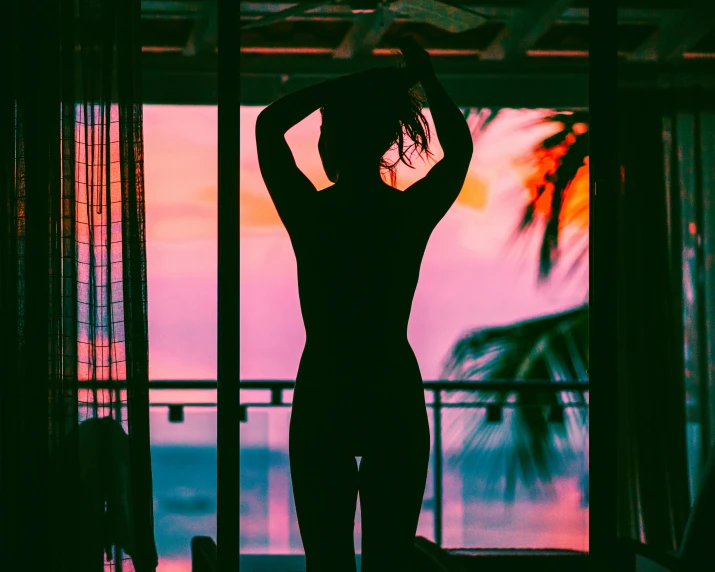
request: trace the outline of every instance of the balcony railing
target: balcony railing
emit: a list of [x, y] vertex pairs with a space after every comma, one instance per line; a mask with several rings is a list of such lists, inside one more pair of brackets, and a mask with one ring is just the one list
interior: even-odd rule
[[[587, 501], [587, 417], [589, 382], [477, 381], [436, 381], [424, 381], [425, 399], [430, 414], [432, 455], [420, 534], [432, 537], [438, 545], [454, 548], [508, 548], [501, 538], [503, 532], [512, 535], [512, 548], [529, 548], [587, 550], [587, 512], [583, 503], [580, 508], [574, 506], [576, 490]], [[578, 458], [559, 477], [565, 488], [559, 490], [557, 502], [541, 504], [522, 499], [516, 510], [509, 511], [502, 499], [475, 493], [474, 487], [486, 481], [474, 473], [484, 470], [479, 464], [454, 469], [453, 461], [463, 453], [468, 458], [470, 453], [453, 428], [460, 425], [458, 409], [474, 411], [474, 415], [466, 414], [461, 418], [474, 426], [475, 420], [483, 423], [476, 431], [493, 432], [506, 428], [498, 424], [510, 421], [509, 409], [539, 407], [549, 421], [578, 428], [580, 436], [571, 448]], [[149, 382], [150, 402], [154, 419], [158, 409], [167, 408], [170, 423], [204, 424], [190, 414], [185, 418], [184, 412], [217, 409], [215, 380], [158, 380]], [[244, 422], [250, 422], [256, 412], [290, 407], [294, 382], [282, 380], [246, 380], [239, 382], [239, 403], [235, 406]], [[283, 489], [289, 481], [287, 457], [281, 448], [279, 465], [270, 467], [271, 478], [278, 473]], [[185, 508], [192, 504], [186, 499], [174, 498], [166, 490], [156, 490], [160, 505], [169, 494], [165, 512], [172, 512], [177, 503]], [[167, 557], [186, 558], [176, 550], [179, 530], [166, 537]], [[82, 388], [121, 389], [126, 385], [121, 382], [80, 383]], [[157, 424], [173, 444], [183, 444], [181, 433], [177, 434], [164, 422]], [[214, 496], [202, 480], [204, 489], [199, 487], [204, 514], [208, 503], [215, 506], [215, 498], [206, 500], [206, 495]], [[291, 528], [288, 552], [295, 552], [299, 547]], [[239, 452], [218, 451], [218, 467], [220, 472], [221, 461]], [[167, 481], [161, 455], [157, 449], [157, 469]], [[562, 542], [563, 535], [557, 528], [566, 529], [570, 526], [571, 541]], [[210, 427], [202, 442], [215, 446]], [[503, 485], [504, 476], [489, 472], [487, 482], [501, 479]], [[564, 505], [572, 514], [565, 518], [569, 523], [561, 522]], [[270, 539], [266, 552], [278, 552]], [[281, 502], [288, 502], [285, 491], [280, 491]], [[162, 437], [152, 446], [162, 446]], [[203, 534], [211, 534], [213, 523]], [[502, 446], [508, 447], [514, 444], [502, 441]], [[180, 543], [188, 547], [189, 537]], [[542, 507], [551, 515], [542, 514]], [[555, 530], [543, 533], [550, 526]], [[257, 549], [248, 547], [248, 554]], [[263, 494], [275, 494], [267, 489]], [[577, 473], [580, 480], [572, 480]]]
[[[525, 406], [515, 401], [496, 402], [480, 399], [475, 401], [443, 399], [443, 394], [466, 392], [477, 394], [503, 393], [512, 394], [532, 392], [543, 396], [549, 392], [562, 395], [570, 393], [569, 397], [555, 400], [560, 403], [549, 412], [550, 419], [555, 421], [563, 418], [564, 408], [588, 408], [588, 382], [482, 381], [457, 381], [438, 380], [424, 382], [424, 390], [432, 395], [432, 399], [426, 398], [427, 406], [434, 411], [434, 430], [432, 451], [434, 472], [433, 490], [434, 506], [434, 537], [437, 545], [442, 546], [443, 532], [443, 465], [442, 410], [452, 408], [478, 408], [486, 410], [488, 419], [497, 422], [502, 419], [502, 409]], [[247, 421], [249, 408], [278, 407], [291, 406], [283, 400], [283, 391], [293, 389], [294, 385], [292, 381], [249, 380], [240, 382], [241, 390], [270, 390], [271, 397], [270, 402], [241, 403], [241, 422]]]
[[[563, 549], [588, 551], [587, 470], [588, 427], [587, 422], [589, 382], [463, 381], [424, 381], [425, 399], [430, 415], [432, 454], [419, 534], [433, 538], [437, 544], [451, 548], [490, 549]], [[215, 418], [218, 383], [214, 380], [157, 380], [149, 383], [152, 418], [152, 456], [156, 455], [156, 501], [161, 509], [156, 515], [160, 557], [175, 562], [188, 562], [188, 542], [195, 533], [215, 534], [215, 477], [240, 450], [241, 457], [254, 445], [236, 441], [235, 449], [216, 451]], [[555, 477], [557, 497], [530, 499], [530, 490], [522, 486], [514, 507], [488, 490], [486, 496], [476, 489], [485, 483], [503, 486], [505, 473], [498, 468], [487, 471], [475, 455], [490, 451], [492, 445], [479, 435], [500, 433], [502, 452], [515, 457], [506, 424], [514, 420], [514, 408], [539, 407], [550, 422], [567, 424], [571, 437], [569, 462]], [[266, 528], [266, 534], [241, 546], [251, 558], [266, 553], [298, 558], [301, 551], [294, 515], [285, 522], [285, 511], [290, 510], [290, 481], [286, 445], [269, 442], [287, 429], [286, 425], [266, 442], [272, 460], [267, 475], [255, 474], [249, 477], [272, 485], [259, 484], [258, 513], [249, 513], [254, 527]], [[275, 420], [264, 416], [272, 409], [290, 408], [294, 382], [281, 380], [240, 380], [235, 403], [227, 409], [239, 412], [242, 421], [249, 423], [260, 410], [265, 418], [258, 424], [267, 427]], [[80, 388], [123, 390], [125, 382], [80, 382]], [[264, 440], [259, 425], [240, 433]], [[186, 422], [190, 435], [171, 430], [171, 424]], [[277, 517], [282, 530], [273, 529], [269, 538], [268, 525], [275, 526]], [[471, 433], [458, 434], [466, 420]], [[161, 422], [161, 408], [168, 410], [168, 420]], [[176, 466], [176, 455], [184, 455], [184, 465]], [[261, 445], [250, 454], [265, 455]], [[465, 443], [476, 436], [478, 447]], [[177, 528], [177, 519], [191, 519]], [[212, 410], [208, 419], [199, 412]], [[285, 424], [288, 417], [275, 412]], [[179, 444], [185, 452], [171, 448]], [[459, 457], [463, 456], [471, 465], [467, 466]], [[273, 513], [278, 505], [280, 519]], [[97, 403], [100, 410], [110, 405]], [[280, 487], [273, 488], [276, 477]], [[198, 445], [195, 453], [186, 453]], [[459, 409], [473, 411], [462, 414]]]
[[[557, 404], [546, 408], [549, 422], [563, 422], [567, 411], [588, 408], [588, 382], [481, 381], [436, 381], [424, 381], [427, 407], [432, 410], [432, 462], [433, 490], [431, 499], [426, 499], [426, 506], [431, 503], [434, 516], [434, 539], [439, 546], [443, 545], [444, 440], [443, 414], [446, 409], [485, 409], [485, 422], [492, 424], [501, 423], [503, 411], [520, 407], [544, 407], [547, 402]], [[265, 408], [282, 408], [292, 406], [289, 394], [294, 387], [294, 381], [278, 380], [240, 380], [240, 413], [242, 423], [250, 419], [250, 411]], [[158, 400], [153, 396], [149, 407], [156, 408], [168, 407], [169, 421], [183, 422], [185, 408], [217, 407], [216, 401], [192, 401]], [[217, 390], [217, 382], [212, 380], [162, 380], [150, 382], [149, 387], [153, 394], [155, 390]], [[257, 398], [255, 391], [265, 392], [265, 399]], [[530, 393], [531, 397], [524, 400], [516, 400], [517, 395], [524, 397]], [[494, 401], [496, 394], [506, 398], [499, 402]]]

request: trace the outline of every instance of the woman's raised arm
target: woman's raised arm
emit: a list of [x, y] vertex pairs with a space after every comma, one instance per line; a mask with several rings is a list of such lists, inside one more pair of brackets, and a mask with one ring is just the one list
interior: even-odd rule
[[302, 89], [281, 98], [266, 108], [259, 114], [256, 124], [256, 139], [258, 158], [261, 174], [279, 215], [289, 231], [301, 218], [303, 210], [317, 192], [316, 188], [297, 166], [285, 138], [285, 133], [295, 125], [342, 94], [352, 90], [359, 90], [361, 81], [369, 79], [379, 81], [382, 73], [385, 81], [394, 76], [394, 68], [379, 68], [342, 77]]
[[402, 38], [400, 46], [408, 68], [412, 68], [423, 87], [439, 141], [444, 154], [443, 158], [433, 166], [426, 176], [409, 187], [405, 192], [410, 195], [419, 217], [424, 219], [427, 224], [436, 225], [452, 205], [462, 189], [473, 153], [473, 144], [471, 132], [461, 110], [452, 100], [437, 78], [432, 67], [428, 53], [424, 50], [411, 38]]

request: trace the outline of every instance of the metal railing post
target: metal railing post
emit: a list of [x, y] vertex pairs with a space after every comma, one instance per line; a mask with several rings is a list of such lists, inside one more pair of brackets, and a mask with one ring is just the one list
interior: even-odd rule
[[434, 420], [434, 509], [435, 543], [441, 547], [442, 543], [442, 463], [441, 408], [441, 391], [438, 389], [433, 390], [434, 400], [433, 399]]

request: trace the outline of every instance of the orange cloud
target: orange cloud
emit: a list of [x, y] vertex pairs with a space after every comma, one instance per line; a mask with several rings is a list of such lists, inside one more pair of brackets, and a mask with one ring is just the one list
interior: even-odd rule
[[239, 215], [239, 225], [241, 229], [254, 228], [259, 227], [282, 226], [282, 223], [274, 206], [270, 199], [271, 198], [258, 196], [252, 193], [240, 193]]
[[194, 193], [194, 197], [199, 200], [204, 202], [208, 202], [212, 204], [217, 204], [218, 198], [218, 191], [217, 186], [214, 185], [210, 186], [204, 187]]
[[174, 241], [182, 241], [193, 240], [203, 238], [215, 238], [217, 235], [217, 222], [203, 217], [193, 216], [184, 216], [161, 219], [154, 223], [152, 230], [153, 240]]
[[572, 225], [580, 229], [587, 229], [589, 226], [589, 181], [588, 158], [587, 156], [583, 166], [579, 168], [576, 175], [567, 190], [559, 224], [561, 228]]
[[486, 206], [488, 194], [488, 188], [486, 183], [478, 177], [472, 175], [468, 175], [457, 201], [467, 206], [477, 209], [482, 209]]

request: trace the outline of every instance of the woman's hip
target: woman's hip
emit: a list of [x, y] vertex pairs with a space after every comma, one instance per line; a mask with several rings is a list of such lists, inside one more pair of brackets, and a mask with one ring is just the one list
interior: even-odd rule
[[352, 456], [364, 456], [367, 451], [392, 450], [426, 446], [429, 450], [430, 436], [426, 406], [412, 399], [394, 407], [388, 407], [383, 404], [373, 404], [357, 400], [353, 402], [337, 404], [322, 403], [317, 406], [313, 402], [301, 401], [293, 406], [290, 422], [290, 446], [292, 450], [312, 450], [318, 455], [347, 452]]

